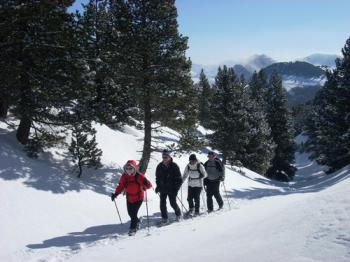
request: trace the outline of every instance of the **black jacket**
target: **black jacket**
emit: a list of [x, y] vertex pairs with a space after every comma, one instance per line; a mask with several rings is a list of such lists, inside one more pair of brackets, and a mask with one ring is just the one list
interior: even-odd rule
[[180, 170], [177, 164], [172, 161], [172, 158], [171, 161], [168, 166], [164, 165], [161, 161], [158, 165], [156, 169], [156, 183], [157, 187], [161, 193], [165, 193], [176, 194], [180, 188], [182, 184], [182, 178]]

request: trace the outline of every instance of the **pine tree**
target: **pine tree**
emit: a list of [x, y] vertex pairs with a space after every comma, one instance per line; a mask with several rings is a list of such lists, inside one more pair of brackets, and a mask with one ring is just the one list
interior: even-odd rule
[[198, 86], [199, 88], [199, 112], [198, 117], [199, 121], [202, 126], [207, 127], [209, 126], [210, 116], [210, 102], [212, 98], [213, 94], [213, 91], [204, 72], [203, 68], [200, 74]]
[[152, 149], [151, 145], [152, 137], [152, 124], [156, 122], [161, 124], [179, 129], [183, 129], [195, 124], [197, 106], [193, 101], [198, 96], [192, 82], [190, 73], [191, 63], [185, 56], [185, 52], [188, 48], [187, 43], [187, 38], [179, 34], [177, 20], [177, 12], [174, 0], [152, 0], [148, 1], [138, 0], [125, 1], [132, 19], [132, 31], [130, 48], [133, 55], [130, 60], [132, 64], [133, 72], [131, 72], [133, 77], [131, 97], [135, 102], [139, 110], [139, 117], [143, 120], [144, 128], [144, 144], [139, 167], [142, 172], [146, 172]]
[[282, 86], [282, 80], [275, 72], [270, 79], [267, 95], [267, 118], [271, 131], [273, 140], [276, 146], [274, 157], [272, 161], [272, 165], [267, 172], [267, 176], [276, 179], [286, 181], [291, 180], [294, 176], [296, 168], [293, 166], [295, 149], [293, 141], [294, 134], [290, 117], [290, 114], [287, 107], [287, 102], [286, 93]]
[[260, 104], [263, 110], [266, 110], [266, 103], [268, 86], [268, 82], [267, 77], [264, 71], [260, 70], [257, 74], [256, 70], [253, 74], [251, 79], [249, 83], [249, 89], [250, 97], [255, 100], [259, 104]]
[[74, 162], [78, 166], [79, 171], [77, 176], [80, 178], [83, 172], [83, 167], [94, 168], [96, 169], [101, 167], [101, 161], [102, 151], [97, 148], [96, 135], [96, 129], [92, 128], [90, 122], [79, 118], [79, 114], [76, 114], [77, 118], [73, 125], [72, 134], [72, 138], [71, 143], [69, 147], [69, 151]]
[[21, 120], [17, 132], [17, 139], [23, 144], [31, 143], [45, 145], [45, 139], [54, 140], [55, 132], [50, 132], [48, 127], [61, 124], [58, 118], [59, 112], [68, 106], [72, 97], [71, 72], [76, 70], [72, 57], [73, 33], [73, 16], [67, 12], [67, 8], [71, 5], [73, 1], [9, 1], [1, 6], [6, 8], [5, 24], [9, 26], [8, 33], [2, 51], [2, 57], [7, 65], [6, 76], [1, 75], [5, 83], [7, 101], [10, 101], [14, 115]]
[[327, 72], [327, 80], [324, 86], [319, 92], [315, 98], [314, 103], [314, 109], [311, 117], [306, 129], [306, 133], [309, 138], [306, 144], [309, 151], [312, 151], [311, 158], [316, 159], [319, 164], [330, 166], [329, 172], [332, 172], [346, 165], [350, 164], [350, 37], [342, 50], [343, 58], [336, 60], [336, 69], [332, 72]]
[[243, 79], [237, 79], [233, 69], [225, 67], [223, 69], [219, 68], [215, 81], [214, 87], [216, 91], [211, 105], [212, 111], [211, 129], [215, 132], [209, 136], [213, 147], [219, 149], [223, 154], [224, 161], [227, 160], [232, 164], [240, 164], [260, 174], [264, 174], [270, 166], [270, 162], [273, 156], [274, 145], [271, 137], [271, 131], [267, 123], [266, 116], [261, 107], [256, 100], [250, 97], [250, 92], [245, 87], [245, 81], [240, 81]]
[[214, 88], [215, 92], [213, 97], [210, 129], [215, 130], [213, 134], [209, 136], [212, 146], [213, 147], [219, 149], [223, 155], [223, 163], [227, 160], [233, 162], [239, 160], [239, 161], [243, 160], [246, 153], [246, 147], [250, 141], [247, 135], [248, 130], [247, 113], [244, 107], [244, 89], [237, 79], [235, 74], [232, 68], [227, 68], [225, 65], [222, 69], [219, 67], [217, 75], [215, 79]]
[[271, 136], [271, 129], [267, 121], [267, 116], [263, 109], [261, 104], [253, 98], [249, 96], [250, 92], [246, 89], [245, 95], [248, 97], [245, 100], [245, 107], [247, 111], [248, 121], [249, 127], [247, 136], [249, 137], [249, 142], [247, 146], [245, 158], [242, 162], [244, 166], [260, 174], [265, 175], [267, 171], [271, 165], [271, 161], [274, 157], [274, 152], [276, 145], [275, 145]]
[[91, 73], [91, 80], [94, 87], [90, 95], [91, 119], [113, 126], [125, 122], [128, 116], [127, 111], [129, 107], [128, 90], [127, 83], [124, 81], [125, 69], [129, 67], [126, 61], [128, 55], [125, 47], [127, 43], [123, 42], [122, 26], [119, 22], [125, 18], [117, 4], [124, 1], [90, 0], [84, 7], [83, 15], [76, 14], [78, 22], [77, 32], [78, 32], [79, 45], [83, 52], [83, 56]]

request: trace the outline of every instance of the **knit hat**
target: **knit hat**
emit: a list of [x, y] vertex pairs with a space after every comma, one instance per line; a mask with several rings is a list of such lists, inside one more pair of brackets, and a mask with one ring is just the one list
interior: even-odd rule
[[190, 162], [192, 160], [196, 160], [197, 161], [196, 155], [195, 154], [191, 154], [189, 157]]
[[165, 149], [162, 151], [162, 155], [165, 156], [169, 156], [170, 157], [171, 155], [171, 151], [169, 149]]
[[124, 170], [125, 172], [127, 167], [132, 167], [134, 170], [133, 174], [136, 174], [137, 168], [137, 164], [135, 160], [128, 160], [126, 164], [124, 166]]

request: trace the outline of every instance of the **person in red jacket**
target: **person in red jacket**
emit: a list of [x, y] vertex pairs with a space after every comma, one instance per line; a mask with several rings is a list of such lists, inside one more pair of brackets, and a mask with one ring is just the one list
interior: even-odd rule
[[136, 232], [138, 225], [140, 221], [138, 217], [138, 211], [142, 204], [144, 197], [144, 191], [152, 187], [152, 185], [149, 180], [147, 180], [143, 174], [137, 171], [137, 166], [136, 161], [132, 160], [128, 160], [124, 167], [124, 172], [121, 177], [115, 191], [111, 196], [112, 202], [118, 195], [124, 191], [126, 195], [127, 203], [127, 207], [128, 213], [131, 219], [130, 228], [129, 234]]

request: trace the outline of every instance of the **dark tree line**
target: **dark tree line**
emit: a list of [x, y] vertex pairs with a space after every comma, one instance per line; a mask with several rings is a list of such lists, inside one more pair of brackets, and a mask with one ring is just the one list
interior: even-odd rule
[[190, 76], [191, 62], [186, 58], [187, 38], [179, 34], [174, 0], [90, 0], [83, 8], [83, 12], [74, 14], [67, 12], [74, 0], [58, 1], [39, 0], [27, 1], [14, 0], [2, 2], [0, 6], [0, 54], [1, 76], [0, 117], [5, 119], [9, 113], [20, 121], [16, 127], [16, 135], [19, 142], [24, 145], [30, 156], [36, 157], [45, 148], [61, 142], [66, 131], [72, 135], [70, 151], [79, 168], [81, 176], [82, 166], [100, 166], [101, 151], [97, 147], [93, 122], [104, 124], [114, 128], [136, 119], [143, 121], [145, 136], [140, 168], [144, 172], [147, 168], [151, 152], [158, 149], [152, 147], [152, 132], [154, 123], [171, 126], [184, 133], [196, 121], [197, 105], [193, 102], [197, 95]]
[[316, 160], [320, 164], [329, 166], [329, 172], [332, 172], [350, 164], [350, 38], [348, 38], [342, 51], [342, 58], [336, 60], [336, 69], [327, 73], [327, 80], [325, 84], [318, 93], [314, 101], [310, 116], [307, 122], [306, 129], [306, 133], [308, 137], [306, 144], [307, 149], [311, 152], [311, 158]]
[[249, 83], [246, 84], [244, 78], [239, 78], [232, 68], [219, 68], [214, 85], [210, 86], [203, 72], [201, 74], [199, 84], [201, 91], [200, 102], [200, 124], [214, 131], [209, 137], [211, 146], [221, 151], [224, 161], [233, 164], [240, 164], [254, 171], [279, 180], [288, 181], [293, 178], [295, 171], [293, 164], [294, 160], [294, 147], [293, 138], [294, 132], [291, 124], [290, 113], [287, 106], [286, 93], [282, 86], [282, 80], [277, 74], [273, 74], [269, 81], [264, 71], [254, 73]]

